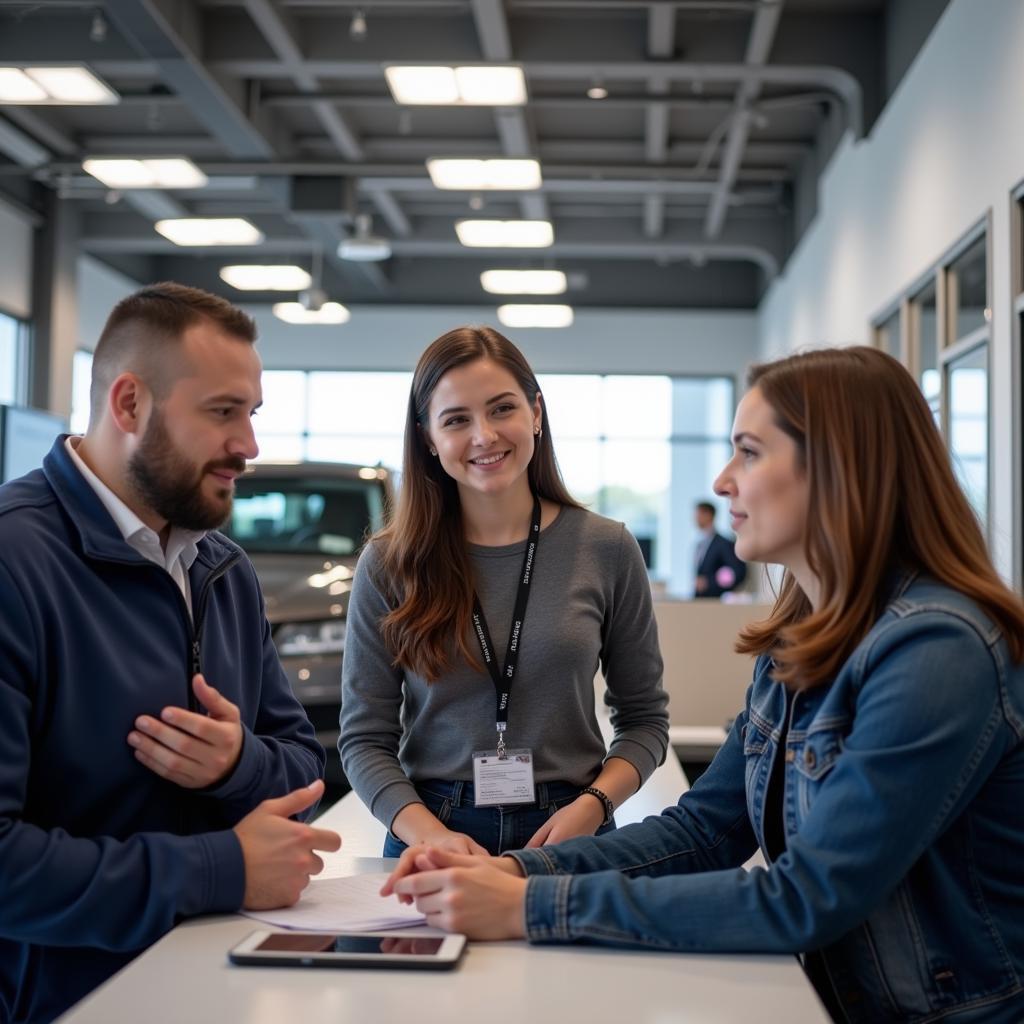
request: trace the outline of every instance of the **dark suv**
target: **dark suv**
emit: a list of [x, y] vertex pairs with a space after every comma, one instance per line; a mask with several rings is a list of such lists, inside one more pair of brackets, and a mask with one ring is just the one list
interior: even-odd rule
[[256, 463], [237, 482], [232, 518], [222, 530], [247, 551], [259, 577], [275, 644], [294, 691], [305, 707], [328, 756], [326, 778], [331, 800], [348, 790], [336, 749], [340, 703], [340, 678], [350, 586], [358, 554], [368, 535], [381, 527], [391, 495], [391, 474], [384, 468], [328, 463]]

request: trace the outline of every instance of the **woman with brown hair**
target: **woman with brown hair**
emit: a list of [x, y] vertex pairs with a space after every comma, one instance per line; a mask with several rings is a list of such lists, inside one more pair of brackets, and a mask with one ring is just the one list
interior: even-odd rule
[[[390, 830], [383, 853], [395, 857], [408, 846], [426, 843], [455, 852], [492, 854], [608, 830], [614, 808], [635, 791], [663, 760], [667, 746], [667, 705], [648, 580], [638, 544], [623, 526], [584, 510], [567, 492], [557, 467], [544, 403], [533, 371], [513, 343], [488, 327], [461, 327], [442, 336], [424, 352], [414, 373], [406, 422], [402, 484], [392, 521], [366, 547], [356, 571], [348, 614], [339, 748], [344, 769], [356, 793]], [[594, 709], [594, 676], [601, 665], [615, 734], [607, 752]]]
[[[1024, 1009], [1024, 605], [998, 578], [925, 401], [905, 368], [878, 350], [855, 347], [806, 353], [754, 368], [735, 417], [733, 457], [716, 482], [717, 493], [728, 497], [741, 558], [784, 565], [785, 578], [771, 617], [743, 631], [737, 647], [757, 657], [745, 707], [709, 770], [672, 809], [613, 834], [482, 862], [440, 851], [409, 851], [384, 889], [416, 903], [432, 923], [480, 938], [525, 937], [534, 942], [582, 942], [685, 951], [793, 952], [803, 954], [805, 967], [834, 1018], [841, 1021], [1020, 1022]], [[759, 847], [767, 867], [740, 868]]]

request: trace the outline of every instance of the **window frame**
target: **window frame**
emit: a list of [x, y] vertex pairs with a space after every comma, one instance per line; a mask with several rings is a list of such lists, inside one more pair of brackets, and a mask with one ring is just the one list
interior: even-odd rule
[[1021, 435], [1024, 430], [1024, 179], [1010, 193], [1011, 215], [1010, 219], [1011, 325], [1011, 418], [1013, 436], [1011, 445], [1012, 529], [1011, 539], [1013, 584], [1019, 592], [1024, 591], [1024, 440]]
[[14, 313], [7, 307], [0, 305], [0, 315], [15, 322], [14, 381], [14, 397], [12, 405], [27, 406], [29, 402], [30, 362], [32, 329], [32, 322]]

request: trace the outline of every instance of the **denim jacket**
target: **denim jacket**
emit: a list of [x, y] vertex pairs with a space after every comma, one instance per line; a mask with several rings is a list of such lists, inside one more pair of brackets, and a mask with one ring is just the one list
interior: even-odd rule
[[970, 599], [927, 578], [903, 578], [889, 606], [830, 683], [792, 696], [784, 751], [784, 852], [765, 869], [740, 867], [764, 841], [765, 798], [787, 711], [786, 690], [770, 678], [771, 659], [759, 657], [744, 708], [710, 768], [673, 808], [609, 835], [514, 854], [528, 876], [525, 910], [527, 936], [533, 942], [583, 942], [676, 951], [809, 953], [820, 993], [839, 1019], [851, 1022], [1019, 1022], [1024, 1020], [1024, 666], [1012, 664], [1003, 635]]

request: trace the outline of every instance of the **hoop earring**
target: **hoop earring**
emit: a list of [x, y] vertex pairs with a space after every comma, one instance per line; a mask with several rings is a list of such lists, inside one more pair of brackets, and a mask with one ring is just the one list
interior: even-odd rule
[[431, 456], [436, 457], [438, 456], [438, 452], [437, 449], [432, 446], [429, 449]]
[[539, 440], [542, 436], [543, 432], [541, 427], [537, 426], [534, 430], [534, 436]]

